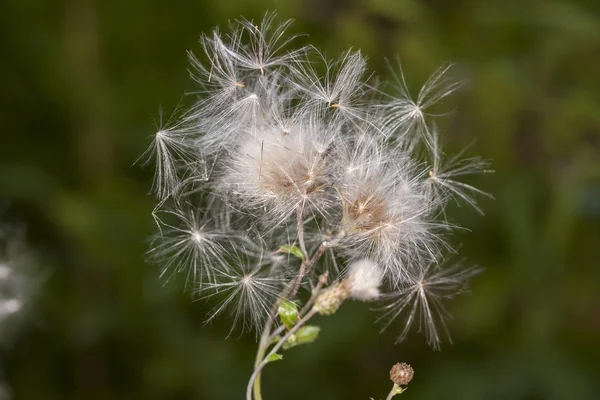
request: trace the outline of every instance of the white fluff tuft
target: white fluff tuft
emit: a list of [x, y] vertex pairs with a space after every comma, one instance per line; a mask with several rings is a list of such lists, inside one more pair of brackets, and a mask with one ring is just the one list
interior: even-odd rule
[[351, 297], [357, 300], [366, 301], [371, 301], [376, 299], [379, 297], [380, 293], [379, 287], [381, 286], [383, 279], [383, 271], [378, 267], [376, 263], [368, 259], [363, 259], [351, 263], [348, 268], [347, 275], [348, 283]]

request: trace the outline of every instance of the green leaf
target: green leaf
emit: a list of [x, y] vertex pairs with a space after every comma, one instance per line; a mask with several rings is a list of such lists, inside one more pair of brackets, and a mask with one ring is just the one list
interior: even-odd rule
[[297, 331], [295, 335], [296, 335], [298, 344], [303, 344], [310, 343], [314, 342], [317, 338], [320, 331], [320, 326], [306, 325]]
[[297, 306], [292, 302], [288, 300], [284, 299], [280, 303], [278, 309], [278, 314], [283, 324], [289, 329], [296, 323], [299, 317], [298, 312]]
[[301, 249], [294, 245], [293, 246], [289, 245], [282, 245], [279, 250], [279, 251], [284, 253], [293, 255], [302, 260], [304, 259]]
[[279, 354], [275, 353], [274, 353], [267, 358], [267, 362], [272, 362], [280, 360], [284, 359], [283, 358], [283, 356]]
[[308, 325], [301, 328], [285, 342], [282, 346], [284, 350], [300, 345], [314, 342], [317, 338], [320, 331], [320, 327]]

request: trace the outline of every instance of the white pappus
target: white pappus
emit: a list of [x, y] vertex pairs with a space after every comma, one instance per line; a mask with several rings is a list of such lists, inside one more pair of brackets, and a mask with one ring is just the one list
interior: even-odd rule
[[161, 266], [164, 276], [185, 273], [198, 296], [220, 299], [209, 319], [229, 309], [243, 330], [272, 319], [279, 299], [319, 285], [319, 275], [326, 271], [334, 282], [346, 281], [349, 297], [365, 301], [384, 301], [386, 318], [407, 317], [402, 339], [420, 311], [429, 342], [438, 348], [440, 340], [433, 313], [445, 313], [438, 299], [459, 288], [473, 273], [468, 269], [438, 269], [447, 252], [454, 252], [447, 239], [455, 227], [446, 220], [444, 209], [451, 198], [480, 210], [473, 196], [487, 193], [459, 180], [462, 176], [486, 171], [486, 163], [477, 158], [443, 160], [438, 131], [430, 120], [432, 107], [455, 91], [461, 83], [450, 78], [448, 64], [437, 70], [414, 99], [410, 98], [403, 71], [395, 71], [396, 87], [386, 94], [384, 85], [373, 86], [365, 58], [360, 51], [348, 51], [331, 61], [312, 47], [291, 48], [297, 35], [287, 35], [291, 21], [275, 24], [275, 14], [267, 14], [259, 24], [244, 19], [232, 22], [228, 32], [216, 31], [201, 38], [203, 56], [190, 55], [192, 78], [199, 84], [196, 101], [168, 128], [162, 129], [155, 137], [150, 153], [156, 155], [155, 191], [160, 201], [156, 213], [159, 231], [150, 248], [151, 258]]

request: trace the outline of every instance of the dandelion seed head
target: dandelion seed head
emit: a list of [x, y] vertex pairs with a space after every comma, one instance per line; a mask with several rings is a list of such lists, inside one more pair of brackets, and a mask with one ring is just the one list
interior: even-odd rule
[[[291, 20], [277, 25], [274, 13], [267, 13], [261, 21], [237, 19], [228, 28], [201, 35], [200, 44], [203, 54], [189, 53], [190, 75], [197, 84], [197, 99], [189, 108], [160, 123], [145, 157], [155, 159], [154, 192], [160, 201], [154, 213], [158, 231], [151, 244], [149, 258], [160, 265], [162, 277], [168, 279], [181, 273], [198, 296], [216, 304], [208, 319], [228, 313], [244, 332], [273, 317], [271, 309], [291, 279], [299, 279], [301, 289], [314, 286], [319, 274], [328, 273], [336, 283], [321, 313], [332, 313], [347, 297], [367, 301], [382, 298], [390, 303], [385, 315], [393, 318], [408, 313], [407, 328], [419, 317], [432, 346], [439, 347], [438, 323], [433, 322], [433, 312], [442, 310], [439, 294], [459, 290], [460, 270], [455, 276], [436, 267], [446, 252], [454, 252], [447, 239], [455, 227], [447, 222], [445, 207], [451, 200], [481, 210], [475, 198], [486, 193], [460, 179], [487, 170], [487, 164], [477, 158], [461, 159], [463, 152], [447, 160], [440, 147], [440, 134], [432, 120], [437, 107], [461, 85], [450, 76], [450, 65], [444, 65], [429, 78], [415, 96], [410, 94], [401, 65], [392, 70], [396, 82], [392, 92], [372, 78], [362, 51], [349, 50], [331, 60], [313, 47], [294, 47], [296, 35], [290, 33]], [[306, 275], [304, 260], [323, 249]]]

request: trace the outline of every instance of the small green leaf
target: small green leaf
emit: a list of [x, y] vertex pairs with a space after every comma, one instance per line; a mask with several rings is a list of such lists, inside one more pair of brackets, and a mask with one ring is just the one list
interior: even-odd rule
[[314, 342], [318, 336], [321, 327], [308, 325], [301, 328], [285, 342], [282, 346], [284, 350], [300, 345]]
[[279, 251], [284, 253], [293, 255], [302, 260], [304, 259], [301, 249], [294, 245], [282, 245], [279, 250]]
[[275, 353], [274, 353], [267, 358], [267, 362], [272, 362], [280, 360], [284, 359], [283, 358], [283, 356], [279, 354]]
[[399, 387], [395, 390], [394, 395], [398, 394], [401, 394], [409, 388], [405, 388]]
[[312, 343], [316, 340], [320, 331], [320, 327], [318, 326], [306, 325], [298, 330], [295, 335], [296, 335], [298, 344]]
[[284, 299], [280, 303], [278, 309], [278, 314], [283, 324], [289, 329], [297, 322], [298, 318], [298, 310], [296, 305], [292, 302], [288, 300]]

